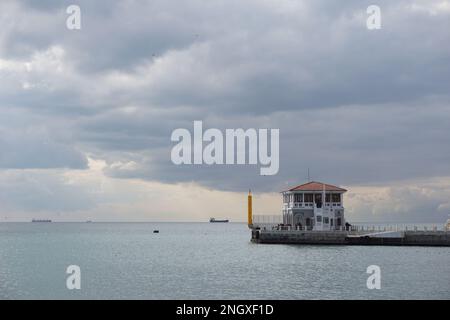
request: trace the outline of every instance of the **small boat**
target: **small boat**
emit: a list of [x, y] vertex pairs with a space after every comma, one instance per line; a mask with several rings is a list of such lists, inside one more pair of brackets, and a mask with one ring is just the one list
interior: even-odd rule
[[52, 222], [52, 220], [46, 219], [32, 219], [32, 222], [35, 223], [48, 223]]
[[153, 230], [153, 233], [159, 233], [159, 230]]
[[227, 219], [220, 219], [210, 218], [209, 222], [212, 223], [227, 223], [230, 221]]

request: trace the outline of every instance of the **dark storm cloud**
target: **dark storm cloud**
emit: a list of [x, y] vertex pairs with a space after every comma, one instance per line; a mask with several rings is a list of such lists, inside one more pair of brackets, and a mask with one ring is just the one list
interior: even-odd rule
[[0, 169], [45, 169], [56, 168], [87, 169], [87, 160], [86, 155], [75, 146], [72, 140], [68, 120], [63, 126], [57, 123], [51, 124], [47, 116], [31, 116], [22, 110], [0, 110]]
[[[308, 167], [313, 179], [329, 181], [338, 184], [357, 184], [380, 183], [406, 179], [450, 175], [449, 163], [450, 157], [447, 147], [450, 143], [450, 135], [442, 134], [448, 130], [447, 125], [450, 121], [450, 106], [432, 105], [429, 101], [423, 104], [403, 106], [389, 105], [379, 105], [373, 108], [361, 106], [344, 107], [317, 111], [300, 111], [293, 113], [275, 113], [269, 119], [245, 117], [239, 120], [229, 120], [211, 119], [204, 122], [205, 129], [212, 127], [224, 129], [231, 126], [263, 128], [268, 127], [280, 127], [280, 170], [277, 176], [259, 176], [259, 166], [174, 166], [170, 159], [170, 146], [165, 147], [159, 143], [155, 143], [151, 153], [146, 149], [134, 154], [133, 161], [142, 164], [137, 169], [129, 171], [123, 171], [118, 168], [109, 170], [108, 173], [117, 177], [145, 177], [166, 182], [193, 181], [200, 181], [209, 187], [230, 190], [245, 190], [249, 188], [264, 191], [279, 191], [290, 185], [306, 180]], [[188, 123], [185, 127], [192, 132], [192, 123]], [[116, 160], [123, 157], [116, 155]]]
[[[77, 1], [82, 10], [82, 31], [70, 31], [65, 28], [65, 9], [69, 2], [43, 1], [3, 2], [1, 12], [10, 12], [16, 19], [8, 19], [0, 36], [0, 58], [11, 62], [10, 73], [3, 72], [0, 105], [2, 109], [18, 109], [41, 116], [50, 133], [57, 135], [66, 124], [69, 134], [62, 145], [57, 143], [41, 156], [57, 160], [54, 166], [83, 167], [83, 161], [74, 150], [81, 150], [109, 162], [107, 173], [113, 177], [146, 179], [173, 183], [191, 181], [213, 188], [231, 190], [255, 189], [277, 191], [287, 184], [303, 181], [309, 167], [314, 178], [339, 184], [380, 182], [450, 174], [449, 147], [450, 28], [449, 9], [435, 1], [381, 1], [377, 3], [382, 9], [382, 30], [368, 31], [365, 26], [366, 8], [372, 2], [360, 1], [331, 2], [327, 1], [256, 1], [191, 1], [179, 2], [157, 1]], [[280, 128], [280, 171], [276, 177], [260, 177], [258, 166], [238, 167], [174, 166], [170, 160], [170, 133], [177, 128], [192, 128], [193, 120], [203, 120], [205, 127], [230, 128]], [[17, 140], [14, 146], [33, 144], [34, 139]], [[34, 67], [24, 71], [19, 66], [30, 61]], [[14, 151], [10, 143], [4, 154]], [[58, 148], [61, 156], [53, 156]], [[24, 92], [24, 84], [31, 87]]]

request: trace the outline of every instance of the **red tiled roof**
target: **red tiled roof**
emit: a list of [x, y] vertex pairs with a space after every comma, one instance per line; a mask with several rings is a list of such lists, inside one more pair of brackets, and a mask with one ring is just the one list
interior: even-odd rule
[[284, 191], [323, 191], [324, 185], [326, 191], [346, 192], [347, 190], [336, 186], [319, 182], [312, 181], [312, 182], [305, 183], [289, 189]]

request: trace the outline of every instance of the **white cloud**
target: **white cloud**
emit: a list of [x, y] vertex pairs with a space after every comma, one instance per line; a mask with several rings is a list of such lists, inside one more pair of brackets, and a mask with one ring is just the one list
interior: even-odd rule
[[449, 177], [440, 177], [427, 179], [407, 181], [402, 181], [381, 186], [357, 186], [349, 187], [349, 191], [346, 205], [348, 214], [347, 217], [357, 221], [362, 221], [381, 222], [385, 221], [404, 222], [443, 222], [450, 213], [450, 181]]
[[437, 0], [431, 1], [427, 0], [425, 1], [421, 0], [423, 1], [416, 1], [410, 4], [409, 6], [412, 12], [425, 12], [430, 15], [433, 16], [442, 14], [446, 15], [450, 14], [450, 1], [446, 0]]

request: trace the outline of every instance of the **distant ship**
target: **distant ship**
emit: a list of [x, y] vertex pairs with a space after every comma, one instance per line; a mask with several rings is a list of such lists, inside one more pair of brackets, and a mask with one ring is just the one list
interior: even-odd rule
[[227, 223], [230, 221], [227, 219], [220, 219], [210, 218], [209, 222], [212, 223]]
[[32, 222], [35, 223], [48, 223], [52, 222], [52, 220], [46, 219], [32, 219]]

